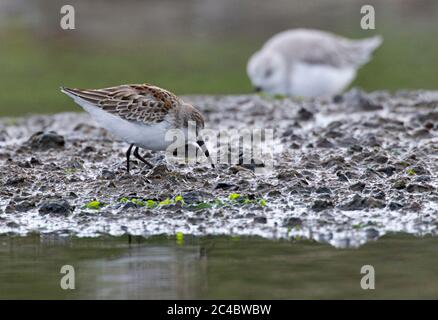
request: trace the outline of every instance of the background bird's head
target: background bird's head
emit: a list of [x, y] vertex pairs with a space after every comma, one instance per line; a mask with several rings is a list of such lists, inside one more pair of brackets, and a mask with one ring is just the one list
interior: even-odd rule
[[262, 91], [273, 94], [286, 94], [287, 78], [287, 65], [285, 59], [278, 53], [268, 50], [261, 50], [252, 55], [247, 65], [247, 73], [256, 91]]

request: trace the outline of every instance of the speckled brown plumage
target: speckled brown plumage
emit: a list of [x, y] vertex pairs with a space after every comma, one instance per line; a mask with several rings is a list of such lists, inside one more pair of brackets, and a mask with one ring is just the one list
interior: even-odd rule
[[116, 115], [125, 120], [139, 122], [147, 124], [154, 123], [158, 123], [163, 121], [167, 115], [179, 106], [183, 104], [182, 100], [172, 93], [159, 87], [148, 84], [130, 84], [98, 89], [81, 89], [63, 88], [63, 90], [72, 94], [112, 114]]

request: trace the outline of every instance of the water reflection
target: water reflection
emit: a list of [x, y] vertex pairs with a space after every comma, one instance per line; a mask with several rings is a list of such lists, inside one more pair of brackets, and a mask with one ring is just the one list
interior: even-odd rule
[[109, 299], [117, 297], [132, 299], [152, 298], [157, 299], [186, 299], [200, 295], [199, 279], [205, 277], [202, 273], [199, 251], [196, 247], [190, 247], [183, 249], [173, 246], [153, 246], [133, 246], [125, 253], [117, 257], [106, 259], [95, 259], [81, 264], [81, 268], [86, 270], [89, 287], [84, 294], [85, 298]]
[[[138, 238], [130, 244], [127, 237], [88, 239], [48, 237], [35, 235], [21, 238], [0, 236], [0, 298], [37, 299], [177, 299], [204, 298], [429, 298], [438, 298], [438, 276], [436, 272], [438, 244], [438, 238], [415, 238], [404, 235], [391, 235], [357, 249], [339, 250], [327, 245], [310, 242], [271, 241], [259, 239], [217, 238], [187, 239], [183, 245], [176, 243], [173, 239], [157, 238], [147, 240]], [[376, 290], [368, 291], [360, 289], [360, 267], [365, 264], [373, 265], [376, 270]], [[59, 283], [62, 276], [59, 272], [63, 264], [73, 265], [76, 272], [76, 290], [61, 290]]]

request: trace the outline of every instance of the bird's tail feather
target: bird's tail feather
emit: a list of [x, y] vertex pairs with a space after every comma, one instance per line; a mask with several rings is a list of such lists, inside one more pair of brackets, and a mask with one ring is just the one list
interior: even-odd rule
[[382, 44], [383, 40], [383, 38], [379, 35], [377, 35], [372, 37], [361, 40], [357, 40], [353, 42], [352, 47], [353, 45], [353, 50], [356, 56], [355, 61], [357, 61], [359, 65], [362, 65], [368, 62], [371, 58], [373, 52]]

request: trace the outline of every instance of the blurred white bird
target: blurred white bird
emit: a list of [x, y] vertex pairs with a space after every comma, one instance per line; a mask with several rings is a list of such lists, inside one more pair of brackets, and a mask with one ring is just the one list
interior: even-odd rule
[[262, 91], [272, 94], [277, 94], [306, 97], [330, 96], [339, 93], [353, 81], [359, 68], [370, 60], [372, 53], [382, 42], [382, 38], [378, 36], [359, 40], [352, 40], [323, 31], [308, 29], [294, 29], [279, 33], [267, 41], [262, 48], [250, 58], [247, 67], [248, 76], [257, 91]]

